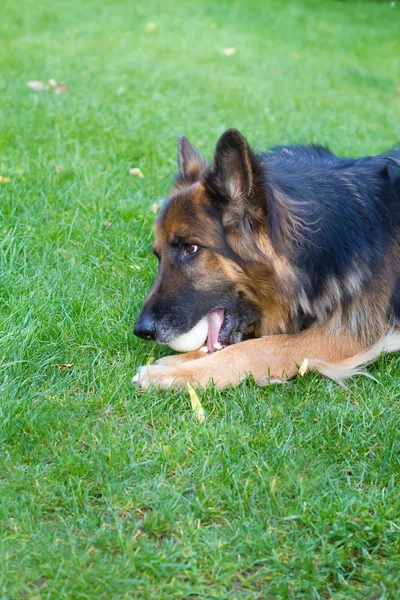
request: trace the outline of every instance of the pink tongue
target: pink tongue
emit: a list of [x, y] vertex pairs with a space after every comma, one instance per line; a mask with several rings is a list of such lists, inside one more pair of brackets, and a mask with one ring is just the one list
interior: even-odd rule
[[207, 348], [209, 352], [213, 352], [215, 350], [214, 345], [218, 342], [218, 338], [220, 330], [224, 320], [225, 315], [224, 310], [217, 310], [209, 314], [208, 319], [208, 329]]

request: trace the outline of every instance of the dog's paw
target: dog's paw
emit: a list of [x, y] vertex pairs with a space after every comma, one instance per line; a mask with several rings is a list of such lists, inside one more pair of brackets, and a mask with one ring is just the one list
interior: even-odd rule
[[147, 389], [151, 386], [160, 388], [181, 387], [186, 384], [177, 370], [170, 366], [163, 364], [152, 364], [139, 367], [131, 382], [141, 389]]

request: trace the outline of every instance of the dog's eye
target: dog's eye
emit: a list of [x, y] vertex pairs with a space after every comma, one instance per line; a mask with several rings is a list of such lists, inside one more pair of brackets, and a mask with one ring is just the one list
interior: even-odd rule
[[195, 254], [198, 250], [198, 246], [196, 244], [190, 243], [185, 243], [184, 245], [183, 243], [184, 250], [184, 254], [187, 255], [191, 255]]

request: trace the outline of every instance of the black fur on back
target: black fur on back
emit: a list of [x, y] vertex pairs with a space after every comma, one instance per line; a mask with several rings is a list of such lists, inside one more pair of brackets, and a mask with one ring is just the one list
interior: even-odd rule
[[293, 248], [292, 259], [305, 276], [306, 291], [311, 301], [323, 291], [324, 282], [330, 277], [342, 279], [354, 268], [362, 268], [364, 283], [371, 279], [374, 273], [384, 259], [400, 221], [400, 148], [385, 155], [357, 159], [339, 158], [321, 146], [279, 146], [259, 156], [268, 189], [266, 196], [268, 233], [278, 251], [282, 251], [282, 244], [280, 220], [287, 216], [286, 211], [279, 215], [283, 205], [275, 200], [277, 196], [286, 200], [289, 213], [297, 225], [298, 230], [293, 232], [293, 241], [285, 240], [285, 248]]

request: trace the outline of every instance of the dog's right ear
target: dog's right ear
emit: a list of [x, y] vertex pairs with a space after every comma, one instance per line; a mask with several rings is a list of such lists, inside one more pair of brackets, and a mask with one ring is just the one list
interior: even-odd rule
[[242, 227], [247, 223], [254, 222], [260, 218], [262, 212], [265, 208], [265, 199], [257, 194], [257, 182], [260, 178], [260, 167], [258, 158], [252, 151], [247, 141], [240, 132], [235, 129], [229, 129], [218, 140], [211, 169], [206, 178], [205, 184], [210, 195], [217, 203], [221, 209], [224, 225], [232, 230]]
[[186, 136], [181, 136], [178, 140], [177, 158], [179, 171], [176, 182], [178, 184], [190, 184], [199, 180], [207, 169], [207, 163], [203, 156], [193, 147]]
[[247, 141], [237, 129], [230, 129], [223, 134], [218, 141], [215, 152], [210, 179], [211, 184], [219, 194], [228, 203], [242, 204], [245, 210], [245, 204], [249, 204], [253, 192], [254, 182], [254, 163], [255, 159]]

